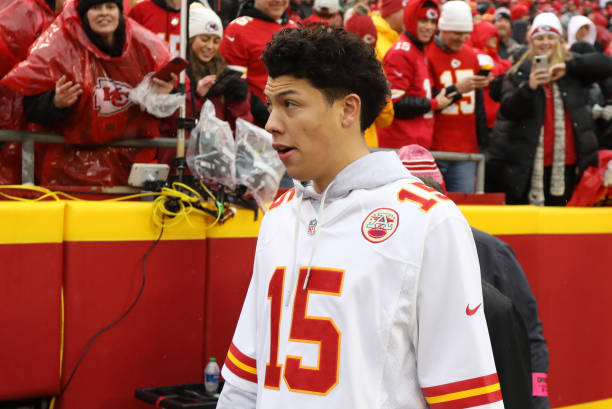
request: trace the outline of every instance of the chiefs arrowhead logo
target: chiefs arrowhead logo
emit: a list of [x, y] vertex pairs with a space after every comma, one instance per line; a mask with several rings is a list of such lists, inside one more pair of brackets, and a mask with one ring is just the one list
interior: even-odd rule
[[451, 64], [451, 67], [456, 69], [457, 68], [460, 66], [461, 66], [461, 61], [457, 59], [453, 59], [450, 64]]
[[128, 109], [133, 103], [129, 98], [129, 95], [132, 88], [129, 84], [113, 80], [109, 78], [97, 78], [97, 84], [94, 89], [94, 96], [93, 100], [94, 104], [94, 108], [98, 113], [99, 116], [109, 116]]
[[372, 35], [368, 33], [366, 33], [362, 38], [362, 39], [365, 43], [374, 45], [375, 44], [377, 39]]
[[399, 218], [398, 214], [395, 210], [387, 208], [379, 208], [369, 213], [362, 224], [362, 233], [365, 239], [373, 243], [379, 243], [384, 241], [390, 237], [397, 229], [399, 222]]

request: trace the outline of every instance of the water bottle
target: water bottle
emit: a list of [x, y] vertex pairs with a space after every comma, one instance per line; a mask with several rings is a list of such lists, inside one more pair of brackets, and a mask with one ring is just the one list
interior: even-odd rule
[[204, 373], [204, 382], [206, 394], [207, 393], [211, 395], [216, 393], [218, 389], [219, 381], [219, 376], [220, 370], [215, 357], [211, 357], [209, 361], [205, 368]]

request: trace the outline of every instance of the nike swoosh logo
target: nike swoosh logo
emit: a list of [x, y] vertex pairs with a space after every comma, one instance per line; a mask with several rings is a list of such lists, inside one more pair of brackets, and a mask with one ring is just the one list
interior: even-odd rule
[[226, 38], [230, 41], [233, 42], [235, 41], [235, 37], [231, 37], [227, 35], [226, 34]]
[[482, 302], [475, 307], [476, 308], [470, 309], [469, 304], [467, 305], [466, 309], [466, 313], [469, 317], [470, 316], [474, 315], [479, 308], [482, 304]]

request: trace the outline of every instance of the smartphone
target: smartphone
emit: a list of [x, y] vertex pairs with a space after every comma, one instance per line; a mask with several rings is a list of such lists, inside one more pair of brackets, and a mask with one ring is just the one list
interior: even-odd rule
[[484, 76], [487, 77], [489, 75], [490, 71], [490, 69], [482, 68], [480, 68], [476, 75], [480, 76]]
[[534, 57], [534, 61], [535, 69], [548, 69], [548, 59], [546, 55], [537, 55]]
[[133, 162], [128, 180], [129, 186], [139, 187], [143, 186], [146, 181], [165, 181], [168, 176], [170, 168], [167, 164], [134, 163]]
[[153, 78], [157, 78], [163, 81], [169, 81], [172, 79], [171, 74], [173, 73], [177, 74], [177, 75], [189, 65], [188, 61], [180, 57], [176, 57], [170, 61], [163, 67], [153, 74]]

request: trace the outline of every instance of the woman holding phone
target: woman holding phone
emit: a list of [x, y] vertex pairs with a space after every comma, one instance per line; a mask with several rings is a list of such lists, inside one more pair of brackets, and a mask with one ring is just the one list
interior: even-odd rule
[[490, 192], [506, 192], [506, 202], [510, 204], [565, 205], [571, 197], [574, 188], [586, 167], [598, 165], [597, 153], [598, 145], [591, 113], [587, 105], [587, 84], [612, 76], [612, 58], [600, 53], [573, 55], [564, 49], [561, 23], [553, 13], [541, 13], [535, 18], [528, 34], [529, 47], [519, 60], [510, 68], [503, 81], [501, 103], [490, 144], [486, 175], [486, 189]]
[[205, 7], [200, 2], [193, 2], [189, 10], [189, 35], [190, 65], [187, 70], [189, 80], [187, 86], [188, 91], [187, 98], [187, 116], [193, 116], [198, 117], [204, 101], [208, 99], [214, 103], [217, 117], [229, 122], [233, 130], [238, 117], [253, 123], [253, 117], [251, 113], [250, 96], [247, 83], [241, 79], [241, 73], [232, 69], [226, 65], [222, 57], [218, 52], [220, 43], [223, 36], [223, 27], [220, 19], [214, 11]]
[[[151, 138], [159, 136], [158, 121], [130, 99], [130, 91], [140, 83], [148, 73], [156, 71], [167, 63], [170, 58], [167, 45], [153, 33], [123, 15], [123, 2], [119, 0], [71, 0], [65, 6], [63, 11], [49, 28], [34, 43], [26, 60], [12, 69], [2, 80], [2, 84], [24, 95], [24, 111], [28, 120], [37, 125], [33, 128], [62, 134], [67, 145], [49, 145], [37, 151], [37, 183], [43, 185], [66, 186], [91, 185], [126, 185], [132, 163], [152, 161], [156, 153], [154, 149], [97, 147], [91, 145], [121, 138]], [[155, 93], [169, 93], [173, 87], [173, 81], [153, 80]]]

